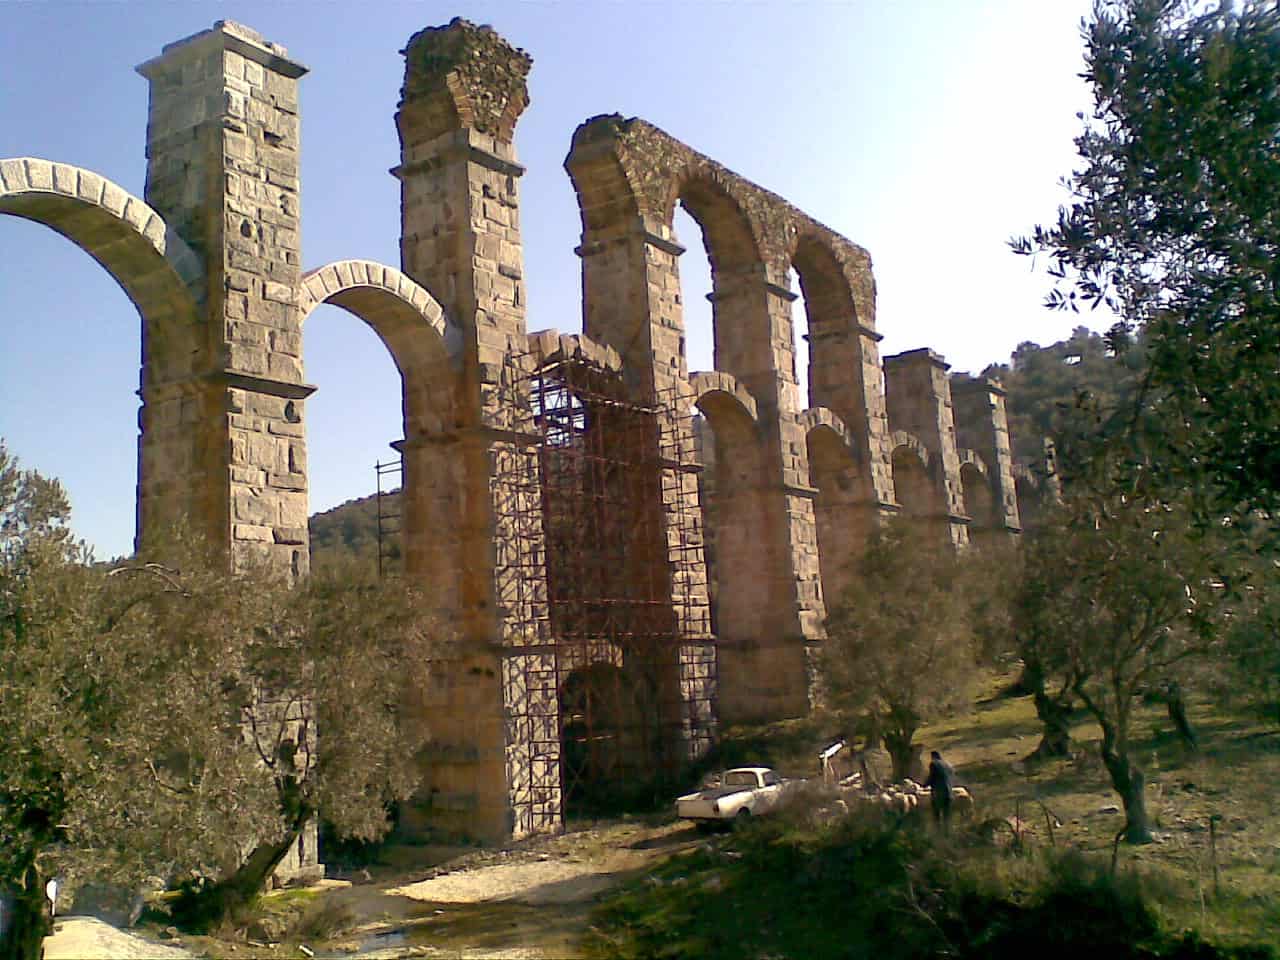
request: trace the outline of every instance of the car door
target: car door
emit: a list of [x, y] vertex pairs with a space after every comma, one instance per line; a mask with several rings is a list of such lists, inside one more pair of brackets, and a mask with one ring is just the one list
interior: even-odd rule
[[759, 792], [759, 799], [758, 806], [761, 811], [770, 810], [777, 806], [780, 798], [782, 789], [781, 780], [775, 772], [770, 770], [760, 775], [762, 783]]

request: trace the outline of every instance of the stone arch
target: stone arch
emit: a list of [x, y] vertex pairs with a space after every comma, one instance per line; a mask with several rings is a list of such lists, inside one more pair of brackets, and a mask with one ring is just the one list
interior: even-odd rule
[[202, 418], [200, 397], [213, 361], [200, 311], [204, 284], [203, 262], [152, 207], [103, 176], [73, 165], [29, 157], [0, 159], [0, 213], [19, 217], [49, 227], [75, 244], [103, 267], [140, 312], [141, 361], [135, 542], [140, 542], [151, 531], [184, 515], [217, 538], [218, 525], [205, 529], [210, 478], [207, 451], [221, 449], [226, 439], [208, 435], [212, 425]]
[[[703, 459], [700, 495], [705, 532], [704, 547], [712, 627], [724, 651], [748, 646], [754, 641], [771, 601], [768, 556], [773, 554], [766, 496], [763, 488], [764, 452], [754, 399], [732, 376], [716, 371], [692, 376], [696, 405], [703, 418], [701, 443]], [[721, 659], [721, 673], [734, 671], [736, 660], [727, 652]]]
[[194, 325], [203, 276], [202, 261], [152, 207], [103, 176], [73, 165], [26, 157], [0, 160], [0, 212], [49, 226], [85, 251], [113, 277], [141, 313], [143, 384], [171, 381], [192, 373], [199, 357], [186, 340], [168, 335], [174, 324]]
[[302, 323], [320, 303], [330, 303], [347, 310], [370, 326], [386, 346], [402, 376], [405, 437], [426, 437], [449, 431], [455, 427], [456, 388], [460, 370], [463, 339], [461, 332], [445, 315], [442, 307], [429, 292], [398, 270], [372, 261], [343, 259], [311, 271], [302, 278], [299, 302]]
[[866, 472], [857, 454], [858, 447], [849, 429], [839, 416], [827, 408], [818, 407], [805, 410], [800, 419], [805, 432], [810, 487], [815, 488], [814, 510], [817, 535], [819, 568], [824, 596], [828, 605], [838, 602], [849, 581], [852, 559], [861, 549], [874, 521], [873, 515], [868, 509], [868, 484]]
[[[739, 182], [711, 165], [691, 160], [668, 180], [668, 202], [663, 209], [663, 225], [672, 228], [677, 203], [691, 216], [701, 230], [705, 254], [710, 265], [714, 368], [742, 377], [761, 374], [755, 359], [763, 345], [772, 342], [771, 319], [761, 298], [758, 306], [751, 305], [752, 292], [764, 290], [765, 269], [756, 229], [740, 191]], [[682, 238], [687, 245], [691, 238]]]
[[957, 448], [957, 454], [958, 460], [962, 468], [967, 466], [972, 471], [982, 478], [984, 482], [990, 482], [990, 472], [982, 456], [974, 450], [965, 448]]
[[596, 811], [620, 806], [651, 784], [660, 768], [661, 732], [654, 703], [655, 696], [646, 679], [608, 660], [599, 660], [575, 668], [559, 683], [558, 700], [560, 716], [562, 794], [566, 808]]
[[1053, 493], [1041, 472], [1030, 465], [1023, 463], [1016, 463], [1012, 470], [1020, 519], [1024, 529], [1034, 529], [1042, 523], [1053, 501]]
[[957, 451], [960, 463], [959, 473], [965, 510], [970, 519], [970, 532], [993, 530], [999, 525], [998, 508], [999, 502], [993, 487], [989, 470], [980, 455], [969, 449], [961, 449]]
[[825, 407], [819, 406], [807, 409], [800, 415], [800, 423], [807, 437], [820, 430], [832, 434], [840, 444], [847, 448], [849, 456], [856, 461], [857, 455], [857, 447], [853, 433], [839, 415]]
[[[786, 228], [785, 259], [801, 274], [809, 272], [815, 287], [803, 289], [807, 302], [812, 294], [821, 303], [834, 303], [849, 310], [846, 329], [875, 331], [875, 288], [869, 255], [865, 249], [794, 208], [788, 208], [790, 213]], [[833, 295], [833, 302], [826, 299], [828, 294]], [[841, 302], [846, 294], [848, 302]]]
[[757, 487], [761, 481], [762, 455], [757, 428], [758, 423], [754, 399], [730, 375], [714, 372], [697, 374], [702, 389], [695, 388], [694, 403], [704, 418], [714, 440], [714, 484], [720, 493]]
[[[797, 231], [789, 259], [800, 279], [806, 302], [815, 315], [811, 321], [811, 333], [826, 332], [834, 333], [842, 332], [858, 323], [858, 310], [846, 270], [839, 260], [831, 236], [812, 230]], [[819, 324], [816, 329], [812, 325], [816, 320]]]
[[584, 239], [599, 237], [602, 232], [631, 227], [640, 217], [640, 208], [632, 174], [626, 168], [617, 147], [616, 138], [623, 119], [615, 115], [591, 118], [580, 125], [574, 134], [571, 149], [564, 166], [573, 184], [580, 212]]
[[763, 268], [764, 261], [759, 236], [759, 226], [748, 213], [749, 205], [741, 189], [742, 183], [738, 178], [710, 164], [691, 159], [669, 179], [667, 199], [662, 210], [663, 222], [670, 227], [678, 202], [702, 228], [714, 280], [730, 271]]
[[455, 434], [461, 414], [459, 399], [462, 337], [433, 296], [399, 270], [371, 261], [342, 260], [312, 270], [301, 279], [298, 293], [300, 325], [321, 302], [342, 307], [369, 325], [386, 346], [401, 376], [404, 439], [396, 445], [402, 454], [402, 504], [400, 530], [404, 572], [443, 597], [456, 597], [461, 576], [449, 544], [458, 508], [455, 496], [441, 480], [453, 466], [450, 444], [435, 442]]
[[727, 403], [736, 403], [742, 413], [754, 423], [758, 423], [758, 405], [753, 395], [730, 374], [719, 371], [701, 371], [690, 374], [690, 383], [693, 393], [693, 402], [706, 417], [723, 420], [723, 416], [714, 412]]
[[863, 471], [851, 433], [839, 417], [825, 408], [812, 408], [805, 412], [801, 423], [804, 428], [810, 473], [809, 484], [820, 493], [838, 491], [850, 500], [864, 496]]
[[[809, 403], [815, 405], [837, 392], [850, 373], [840, 351], [827, 348], [832, 345], [845, 343], [857, 331], [858, 313], [848, 279], [826, 238], [807, 231], [798, 236], [791, 259], [803, 294], [809, 338]], [[851, 429], [859, 433], [866, 430], [866, 412], [862, 404], [844, 404]]]
[[946, 513], [942, 508], [938, 484], [935, 479], [935, 462], [925, 446], [917, 437], [899, 429], [891, 434], [891, 463], [895, 497], [903, 516], [936, 519]]
[[920, 439], [914, 435], [902, 430], [897, 430], [892, 432], [890, 440], [891, 453], [896, 456], [900, 453], [908, 453], [918, 459], [925, 470], [931, 471], [933, 460], [928, 449]]
[[611, 347], [596, 342], [584, 334], [561, 334], [555, 328], [531, 332], [527, 336], [528, 351], [535, 365], [539, 367], [558, 361], [580, 361], [598, 369], [606, 375], [622, 375], [622, 360], [618, 352]]

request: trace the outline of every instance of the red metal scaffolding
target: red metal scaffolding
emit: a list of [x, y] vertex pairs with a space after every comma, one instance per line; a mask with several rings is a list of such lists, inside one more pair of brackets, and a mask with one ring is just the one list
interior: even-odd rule
[[[521, 743], [547, 777], [547, 759], [556, 755], [565, 811], [600, 809], [653, 800], [688, 761], [704, 752], [713, 739], [714, 655], [708, 626], [700, 518], [690, 415], [673, 396], [636, 403], [617, 374], [575, 357], [534, 364], [527, 358], [511, 358], [502, 380], [527, 415], [528, 442], [537, 454], [498, 458], [494, 476], [506, 515], [501, 527], [523, 543], [510, 544], [498, 554], [523, 568], [499, 577], [513, 586], [507, 605], [530, 622], [517, 622], [516, 636], [544, 638], [549, 657], [535, 657], [529, 645], [512, 666], [507, 700], [511, 742]], [[546, 795], [533, 772], [527, 777], [531, 802]], [[543, 586], [544, 604], [519, 595]]]

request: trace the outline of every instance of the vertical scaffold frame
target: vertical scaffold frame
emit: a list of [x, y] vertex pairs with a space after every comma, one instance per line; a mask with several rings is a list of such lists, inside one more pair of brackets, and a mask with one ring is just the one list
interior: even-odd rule
[[[707, 625], [705, 593], [682, 589], [681, 572], [701, 563], [702, 538], [696, 496], [697, 465], [692, 443], [690, 416], [674, 395], [641, 402], [628, 398], [619, 374], [578, 358], [543, 360], [512, 357], [502, 379], [526, 410], [536, 457], [513, 457], [495, 464], [494, 477], [514, 535], [545, 544], [543, 551], [512, 545], [500, 555], [531, 567], [507, 578], [512, 584], [546, 584], [546, 604], [532, 604], [511, 596], [508, 609], [545, 612], [546, 622], [522, 624], [517, 634], [528, 639], [543, 637], [549, 657], [529, 659], [535, 648], [526, 643], [507, 683], [507, 712], [514, 736], [537, 758], [558, 757], [559, 795], [569, 815], [664, 799], [673, 779], [714, 741], [715, 657]], [[549, 795], [531, 782], [529, 795]]]

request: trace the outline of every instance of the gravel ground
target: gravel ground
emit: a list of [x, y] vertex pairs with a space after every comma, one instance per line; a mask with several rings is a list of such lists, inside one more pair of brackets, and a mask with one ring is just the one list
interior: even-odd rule
[[55, 920], [55, 932], [44, 940], [44, 960], [109, 960], [114, 957], [123, 960], [175, 960], [197, 956], [184, 949], [163, 945], [117, 929], [99, 920], [92, 918], [69, 917]]

